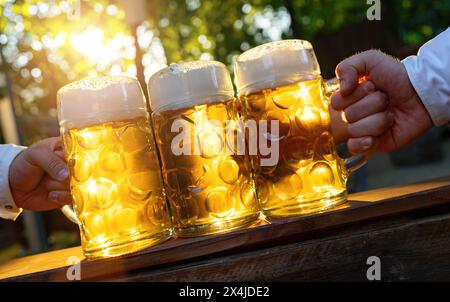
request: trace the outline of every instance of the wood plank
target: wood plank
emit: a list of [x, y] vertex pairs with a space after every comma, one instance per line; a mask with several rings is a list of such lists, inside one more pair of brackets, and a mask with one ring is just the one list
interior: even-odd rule
[[55, 251], [14, 259], [5, 264], [0, 267], [0, 280], [8, 277], [13, 276], [23, 275], [24, 273], [29, 274], [42, 271], [46, 271], [68, 266], [67, 261], [70, 257], [74, 256], [80, 259], [84, 259], [84, 257], [80, 246], [77, 247]]
[[[201, 257], [215, 257], [220, 254], [228, 254], [264, 248], [274, 247], [295, 242], [311, 233], [326, 231], [346, 225], [405, 212], [450, 203], [450, 179], [422, 184], [382, 189], [351, 195], [348, 203], [336, 209], [319, 214], [292, 219], [276, 221], [269, 224], [262, 223], [256, 226], [226, 234], [193, 238], [171, 240], [165, 243], [129, 256], [95, 261], [83, 260], [81, 264], [82, 279], [99, 279], [108, 275], [125, 274], [132, 271], [167, 266]], [[22, 281], [66, 280], [67, 258], [71, 256], [81, 256], [79, 249], [75, 248], [17, 259], [0, 267], [0, 279]]]
[[428, 182], [399, 186], [393, 186], [393, 187], [377, 189], [363, 192], [356, 193], [349, 196], [349, 200], [358, 200], [368, 202], [374, 202], [379, 201], [386, 200], [399, 197], [405, 197], [416, 194], [421, 192], [443, 187], [450, 185], [450, 179], [442, 179]]
[[450, 213], [436, 217], [420, 219], [411, 223], [398, 225], [394, 227], [367, 231], [348, 236], [334, 236], [321, 239], [295, 243], [234, 255], [230, 255], [205, 261], [198, 261], [164, 269], [137, 272], [128, 276], [107, 278], [106, 281], [187, 282], [217, 281], [228, 282], [307, 281], [367, 281], [366, 274], [369, 266], [366, 262], [369, 256], [376, 256], [380, 258], [381, 266], [381, 281], [450, 281]]

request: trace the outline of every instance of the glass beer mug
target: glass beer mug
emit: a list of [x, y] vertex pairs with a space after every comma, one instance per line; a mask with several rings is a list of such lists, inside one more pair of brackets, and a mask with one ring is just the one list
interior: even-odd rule
[[236, 152], [225, 137], [227, 133], [238, 132], [238, 117], [231, 78], [226, 68], [222, 63], [211, 61], [198, 61], [172, 65], [158, 72], [150, 78], [148, 86], [156, 137], [162, 163], [162, 169], [173, 217], [172, 222], [178, 236], [195, 236], [225, 232], [245, 226], [256, 220], [260, 214], [249, 162], [245, 152]]
[[171, 236], [170, 222], [166, 209], [166, 201], [152, 131], [149, 124], [145, 101], [140, 85], [135, 79], [124, 77], [91, 77], [66, 85], [58, 91], [58, 116], [65, 147], [65, 153], [70, 172], [70, 187], [73, 200], [73, 208], [68, 206], [63, 207], [63, 213], [79, 225], [83, 251], [87, 258], [97, 258], [117, 256], [134, 252], [167, 239]]
[[286, 41], [271, 42], [249, 50], [240, 55], [235, 62], [235, 81], [245, 120], [255, 120], [278, 121], [278, 132], [275, 136], [269, 129], [259, 137], [265, 138], [270, 143], [277, 143], [279, 147], [279, 160], [275, 164], [263, 166], [259, 160], [260, 154], [252, 155], [252, 167], [254, 171], [258, 197], [263, 211], [269, 218], [293, 216], [315, 213], [345, 203], [347, 198], [346, 183], [349, 174], [366, 163], [369, 154], [342, 159], [337, 155], [330, 127], [329, 96], [339, 87], [336, 83], [323, 81], [320, 72], [320, 68], [310, 42], [299, 40], [284, 40]]

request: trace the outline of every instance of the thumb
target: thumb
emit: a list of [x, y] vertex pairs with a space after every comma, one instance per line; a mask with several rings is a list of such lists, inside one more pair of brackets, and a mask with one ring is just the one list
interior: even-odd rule
[[58, 138], [51, 138], [42, 141], [35, 145], [29, 148], [26, 154], [26, 159], [30, 164], [43, 170], [52, 178], [59, 181], [64, 181], [68, 178], [69, 174], [68, 168], [66, 164], [62, 158], [56, 154], [54, 150], [58, 142]]
[[343, 97], [349, 95], [357, 88], [361, 78], [368, 76], [371, 70], [378, 60], [379, 56], [383, 53], [375, 50], [369, 50], [353, 56], [346, 59], [337, 65], [336, 70], [336, 75], [340, 82], [340, 92]]

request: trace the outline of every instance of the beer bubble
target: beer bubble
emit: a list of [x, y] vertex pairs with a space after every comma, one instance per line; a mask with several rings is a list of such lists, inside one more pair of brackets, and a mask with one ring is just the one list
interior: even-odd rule
[[296, 174], [292, 174], [292, 175], [285, 176], [273, 184], [274, 191], [277, 196], [281, 199], [284, 200], [288, 200], [296, 197], [301, 191], [303, 186], [302, 181], [300, 176]]
[[196, 166], [192, 167], [192, 171], [185, 168], [177, 168], [166, 171], [167, 185], [170, 190], [174, 192], [183, 191], [181, 192], [199, 193], [208, 186], [210, 178], [210, 167], [206, 164], [202, 166]]
[[311, 188], [315, 191], [321, 193], [325, 193], [333, 190], [335, 184], [335, 180], [333, 171], [329, 164], [325, 162], [318, 162], [313, 165], [314, 166], [310, 169], [308, 177], [310, 184]]
[[230, 158], [227, 158], [220, 161], [218, 167], [218, 173], [221, 179], [225, 182], [229, 184], [232, 184], [236, 182], [239, 176], [239, 166], [237, 162]]
[[315, 145], [315, 154], [320, 155], [324, 159], [328, 161], [334, 161], [336, 157], [335, 152], [334, 143], [332, 135], [328, 131], [324, 131], [317, 139]]
[[114, 202], [118, 200], [119, 194], [116, 184], [110, 180], [106, 178], [90, 179], [79, 188], [83, 193], [83, 198], [87, 205], [91, 206], [97, 209], [107, 209], [112, 206]]
[[149, 203], [145, 206], [145, 210], [146, 216], [148, 219], [152, 224], [157, 226], [163, 224], [165, 220], [165, 201], [160, 201], [162, 202]]
[[[270, 135], [265, 135], [266, 139], [271, 140], [280, 140], [286, 137], [289, 133], [291, 127], [291, 123], [290, 119], [288, 115], [278, 110], [272, 110], [266, 113], [265, 120], [267, 120], [267, 125], [268, 133], [266, 133]], [[272, 130], [272, 128], [271, 130], [272, 125], [271, 121], [277, 121], [278, 119], [278, 127], [279, 127], [278, 131], [278, 135], [272, 134], [271, 135]]]
[[241, 186], [240, 193], [240, 199], [242, 203], [245, 207], [246, 208], [250, 210], [256, 210], [258, 209], [256, 197], [256, 194], [254, 186], [249, 183], [245, 183]]
[[101, 169], [105, 172], [110, 173], [120, 173], [126, 170], [126, 166], [125, 159], [123, 154], [120, 150], [120, 147], [116, 145], [116, 146], [112, 145], [111, 147], [106, 147], [100, 152], [98, 162], [99, 160], [99, 165]]
[[291, 167], [295, 169], [305, 168], [313, 160], [314, 152], [314, 148], [313, 144], [310, 139], [300, 136], [288, 137], [283, 143], [281, 147], [281, 154], [286, 164]]
[[75, 153], [69, 160], [69, 167], [70, 167], [73, 178], [79, 182], [83, 182], [87, 180], [91, 176], [93, 168], [93, 164], [90, 158], [86, 153], [80, 153], [82, 152], [78, 153]]
[[123, 130], [120, 135], [120, 139], [123, 146], [125, 152], [132, 152], [137, 151], [147, 146], [151, 146], [151, 133], [149, 127], [141, 127], [133, 125], [129, 126], [126, 126]]
[[321, 84], [321, 80], [315, 80], [313, 81], [307, 82], [303, 82], [300, 84], [301, 90], [305, 92], [304, 94], [305, 100], [323, 110], [329, 111], [328, 110], [328, 105], [323, 96], [324, 94], [323, 89]]
[[137, 231], [138, 215], [138, 210], [130, 208], [118, 207], [113, 212], [109, 218], [110, 225], [112, 230], [117, 233], [133, 233]]
[[126, 182], [129, 190], [129, 194], [131, 198], [135, 200], [142, 201], [147, 199], [151, 196], [153, 188], [158, 187], [158, 188], [162, 186], [159, 175], [158, 171], [148, 171], [144, 172], [136, 173], [129, 175]]
[[321, 121], [320, 110], [317, 109], [311, 106], [305, 106], [297, 110], [295, 114], [295, 121], [298, 128], [303, 136], [315, 136], [318, 132], [322, 131], [322, 126]]
[[[95, 240], [100, 243], [104, 243], [105, 234], [107, 233], [106, 224], [104, 219], [102, 215], [98, 213], [93, 213], [87, 212], [89, 213], [85, 213], [81, 216], [81, 220], [88, 240]], [[98, 240], [95, 239], [98, 238]]]
[[205, 158], [211, 158], [215, 157], [221, 153], [223, 145], [223, 143], [222, 139], [218, 133], [212, 130], [210, 130], [204, 129], [206, 130], [201, 130], [198, 134], [198, 139], [200, 146], [201, 156]]
[[209, 212], [214, 216], [219, 218], [223, 218], [229, 215], [231, 212], [233, 204], [232, 203], [232, 199], [228, 198], [228, 190], [224, 187], [217, 187], [210, 190], [207, 194], [206, 201], [206, 205]]
[[188, 191], [194, 193], [198, 193], [200, 192], [208, 186], [210, 181], [211, 175], [211, 169], [209, 165], [205, 164], [201, 166], [194, 166], [192, 172], [188, 172], [190, 173], [190, 178], [192, 182], [188, 186]]
[[288, 109], [292, 106], [296, 104], [300, 104], [301, 99], [297, 89], [293, 89], [290, 85], [286, 87], [281, 87], [275, 90], [271, 93], [271, 98], [274, 104], [274, 105], [283, 110]]
[[89, 129], [87, 129], [81, 130], [75, 133], [79, 146], [83, 148], [89, 150], [93, 150], [98, 148], [103, 145], [104, 140], [106, 135], [107, 135], [107, 132], [104, 126], [95, 126], [93, 127], [89, 127]]
[[215, 104], [213, 105], [209, 105], [207, 109], [207, 115], [209, 120], [216, 121], [221, 123], [225, 123], [228, 119], [228, 111], [225, 104]]

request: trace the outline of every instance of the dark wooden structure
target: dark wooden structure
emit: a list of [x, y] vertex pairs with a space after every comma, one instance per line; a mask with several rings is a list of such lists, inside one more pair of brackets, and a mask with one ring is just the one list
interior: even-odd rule
[[[403, 280], [450, 280], [450, 178], [421, 184], [375, 190], [351, 195], [347, 204], [331, 211], [315, 215], [259, 225], [227, 234], [187, 239], [174, 239], [163, 244], [126, 257], [92, 261], [85, 260], [81, 261], [81, 280], [86, 281], [367, 281], [368, 257], [377, 256], [381, 261], [381, 277], [382, 281]], [[70, 256], [83, 257], [79, 247], [16, 259], [0, 267], [0, 280], [5, 281], [66, 281], [67, 260]]]

